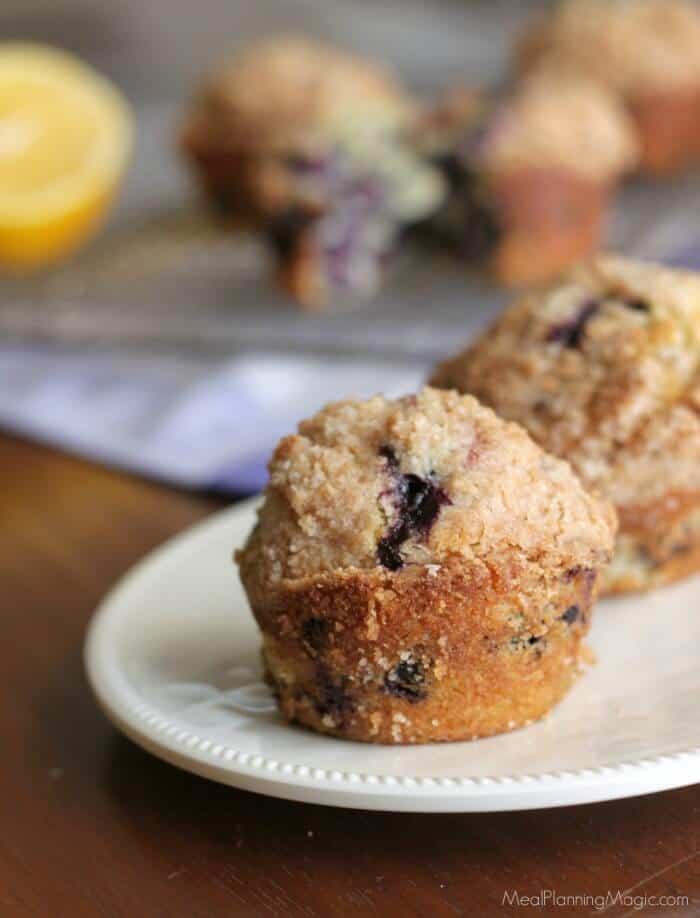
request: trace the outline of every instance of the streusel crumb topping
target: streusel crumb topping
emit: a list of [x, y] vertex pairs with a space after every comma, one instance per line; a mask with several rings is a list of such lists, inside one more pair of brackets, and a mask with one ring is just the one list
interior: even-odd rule
[[266, 40], [252, 46], [214, 70], [202, 88], [187, 129], [189, 134], [204, 134], [239, 152], [275, 153], [291, 149], [311, 149], [329, 133], [360, 131], [394, 130], [401, 125], [412, 109], [412, 105], [392, 76], [381, 67], [359, 56], [300, 37], [283, 36]]
[[394, 402], [379, 396], [364, 402], [348, 401], [334, 403], [300, 425], [298, 434], [282, 439], [270, 463], [270, 481], [258, 525], [244, 554], [255, 552], [264, 569], [262, 579], [270, 584], [339, 570], [381, 568], [394, 572], [415, 564], [434, 566], [454, 557], [489, 560], [501, 553], [552, 565], [597, 564], [613, 543], [612, 508], [586, 493], [566, 463], [545, 454], [519, 426], [506, 423], [471, 397], [429, 389]]
[[478, 342], [436, 370], [431, 383], [476, 395], [505, 417], [522, 423], [538, 443], [553, 454], [566, 457], [583, 480], [620, 506], [649, 504], [674, 487], [679, 493], [700, 492], [700, 275], [614, 257], [601, 257], [574, 271], [565, 281], [526, 296], [509, 309]]

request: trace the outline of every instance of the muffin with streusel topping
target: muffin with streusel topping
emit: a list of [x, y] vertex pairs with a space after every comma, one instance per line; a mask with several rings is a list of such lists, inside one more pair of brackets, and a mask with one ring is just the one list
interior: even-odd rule
[[388, 72], [361, 57], [304, 38], [284, 36], [262, 41], [216, 69], [201, 87], [183, 127], [181, 143], [212, 203], [225, 215], [251, 223], [265, 233], [278, 259], [280, 277], [285, 287], [304, 306], [317, 309], [331, 302], [370, 297], [380, 286], [383, 268], [403, 230], [432, 212], [445, 194], [441, 174], [415, 152], [402, 136], [414, 113], [414, 104]]
[[586, 492], [567, 464], [544, 453], [519, 426], [503, 421], [471, 397], [428, 389], [392, 402], [382, 397], [331, 404], [279, 443], [270, 464], [270, 479], [257, 524], [237, 558], [243, 582], [262, 634], [265, 667], [285, 718], [321, 732], [356, 740], [384, 743], [420, 743], [478, 738], [512, 729], [544, 716], [564, 695], [580, 670], [583, 638], [588, 628], [601, 574], [611, 555], [615, 526], [613, 508]]
[[585, 484], [606, 496], [616, 506], [621, 524], [615, 559], [606, 576], [607, 591], [650, 590], [700, 569], [700, 275], [614, 257], [600, 257], [546, 290], [528, 294], [512, 307], [478, 340], [463, 353], [439, 366], [432, 376], [432, 385], [473, 394], [508, 419], [519, 422], [544, 449], [568, 460]]
[[520, 58], [523, 69], [544, 64], [556, 69], [583, 73], [615, 92], [624, 103], [635, 125], [641, 148], [640, 166], [646, 171], [661, 175], [675, 172], [700, 158], [700, 8], [691, 0], [565, 0], [527, 30], [521, 43]]
[[637, 146], [631, 122], [616, 97], [589, 79], [550, 73], [544, 69], [519, 83], [493, 94], [454, 89], [417, 121], [417, 136], [443, 167], [452, 192], [430, 222], [431, 229], [473, 267], [486, 271], [503, 283], [517, 287], [551, 279], [598, 247], [612, 193], [620, 177], [636, 164]]

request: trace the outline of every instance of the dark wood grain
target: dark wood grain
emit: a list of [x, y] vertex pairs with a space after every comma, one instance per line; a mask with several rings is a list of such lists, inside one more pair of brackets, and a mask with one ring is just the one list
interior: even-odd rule
[[[700, 787], [618, 802], [555, 810], [493, 815], [395, 815], [331, 809], [269, 799], [209, 783], [160, 763], [118, 735], [95, 707], [84, 678], [80, 651], [86, 623], [105, 589], [149, 548], [221, 506], [222, 501], [173, 491], [0, 436], [0, 603], [4, 628], [0, 724], [0, 916], [217, 918], [221, 916], [468, 915], [537, 913], [538, 909], [502, 906], [505, 889], [531, 896], [548, 887], [562, 894], [597, 894], [632, 888], [637, 895], [689, 895], [690, 905], [655, 914], [700, 914]], [[594, 909], [570, 907], [544, 910], [559, 915], [590, 914]], [[602, 914], [620, 916], [630, 911], [616, 905]]]

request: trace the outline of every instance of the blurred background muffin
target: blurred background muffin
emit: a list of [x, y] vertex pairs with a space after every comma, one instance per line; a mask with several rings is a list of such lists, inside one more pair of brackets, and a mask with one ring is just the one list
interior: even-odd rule
[[543, 61], [562, 69], [582, 72], [619, 94], [635, 123], [641, 148], [640, 168], [653, 174], [668, 175], [688, 166], [700, 156], [700, 8], [691, 0], [564, 0], [525, 33], [520, 46], [520, 63], [526, 69]]
[[329, 298], [368, 297], [377, 292], [384, 262], [391, 253], [402, 230], [435, 212], [445, 192], [439, 172], [410, 149], [404, 138], [414, 105], [388, 72], [358, 56], [304, 38], [285, 36], [260, 42], [215, 71], [203, 85], [184, 126], [181, 143], [185, 154], [191, 158], [211, 203], [225, 216], [249, 221], [266, 235], [277, 255], [283, 284], [298, 301], [309, 307], [323, 306]]
[[547, 280], [593, 250], [600, 241], [612, 196], [620, 177], [635, 167], [638, 147], [631, 122], [614, 96], [583, 76], [540, 70], [496, 93], [451, 92], [425, 120], [426, 141], [434, 145], [438, 162], [442, 163], [450, 188], [444, 204], [432, 222], [438, 236], [453, 246], [465, 262], [489, 271], [495, 279], [509, 285], [525, 285]]

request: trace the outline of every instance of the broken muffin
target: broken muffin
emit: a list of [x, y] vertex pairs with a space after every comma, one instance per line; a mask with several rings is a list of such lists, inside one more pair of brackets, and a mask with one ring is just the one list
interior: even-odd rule
[[524, 70], [544, 64], [556, 70], [582, 73], [619, 95], [633, 121], [641, 148], [640, 167], [647, 172], [659, 175], [672, 174], [700, 159], [700, 8], [690, 0], [564, 0], [528, 29], [521, 42], [520, 63]]
[[515, 85], [490, 94], [454, 89], [418, 120], [417, 141], [442, 166], [450, 192], [429, 225], [438, 240], [452, 247], [469, 265], [484, 271], [506, 285], [519, 286], [547, 281], [598, 247], [613, 190], [620, 177], [636, 164], [636, 142], [629, 119], [616, 98], [593, 82], [576, 76], [554, 75], [544, 70]]
[[262, 634], [265, 668], [285, 718], [318, 731], [355, 740], [384, 743], [420, 743], [477, 738], [513, 729], [543, 716], [564, 695], [579, 672], [583, 638], [588, 629], [602, 571], [611, 556], [615, 526], [613, 508], [587, 493], [567, 464], [544, 453], [520, 427], [503, 421], [471, 397], [428, 389], [392, 402], [382, 397], [331, 404], [279, 443], [270, 464], [270, 480], [257, 524], [237, 558], [242, 579]]
[[428, 216], [439, 204], [446, 189], [439, 171], [420, 157], [404, 139], [405, 128], [413, 116], [413, 103], [385, 70], [359, 57], [303, 38], [283, 37], [261, 41], [215, 71], [200, 89], [183, 128], [181, 144], [213, 206], [224, 216], [250, 224], [264, 232], [276, 257], [280, 280], [291, 295], [306, 308], [320, 308], [332, 302], [370, 298], [378, 291], [385, 264], [404, 229]]

